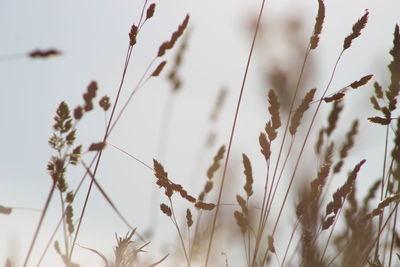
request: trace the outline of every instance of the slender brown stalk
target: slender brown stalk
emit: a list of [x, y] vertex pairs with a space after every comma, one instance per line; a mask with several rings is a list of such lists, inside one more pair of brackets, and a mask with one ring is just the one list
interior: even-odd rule
[[290, 190], [296, 174], [298, 169], [299, 164], [310, 134], [312, 127], [314, 123], [320, 107], [327, 92], [330, 86], [336, 72], [336, 69], [340, 60], [344, 50], [342, 50], [335, 64], [329, 81], [322, 95], [315, 111], [312, 118], [307, 132], [302, 146], [298, 157], [296, 161], [295, 167], [292, 174], [289, 185], [287, 189], [285, 194], [284, 199], [281, 205], [278, 216], [275, 223], [272, 234], [273, 237], [274, 235], [278, 224], [285, 204], [287, 200], [288, 196]]
[[[122, 91], [122, 87], [124, 83], [125, 77], [128, 67], [133, 48], [131, 45], [129, 45], [126, 58], [125, 63], [120, 83], [114, 103], [112, 110], [105, 133], [103, 138], [103, 142], [106, 142], [115, 111], [117, 106], [121, 91]], [[72, 255], [81, 226], [83, 218], [85, 213], [89, 198], [94, 181], [94, 179], [92, 179], [89, 186], [84, 203], [80, 216], [74, 238], [71, 247], [69, 255], [69, 261], [71, 261]], [[95, 177], [97, 172], [98, 167], [101, 159], [102, 153], [102, 149], [98, 154], [93, 173], [93, 177]]]
[[53, 195], [56, 188], [56, 183], [54, 180], [53, 183], [49, 193], [39, 220], [38, 226], [36, 228], [34, 236], [32, 241], [31, 241], [29, 249], [27, 254], [25, 258], [23, 266], [26, 267], [28, 263], [31, 253], [35, 244], [40, 230], [45, 216], [47, 212], [49, 205]]
[[[389, 129], [389, 125], [387, 125], [386, 130], [385, 144], [384, 153], [384, 160], [382, 170], [381, 190], [380, 200], [382, 201], [384, 197], [385, 176], [386, 169], [386, 165], [388, 149], [388, 141]], [[381, 235], [378, 235], [378, 238], [376, 243], [375, 254], [374, 258], [376, 261], [379, 257], [380, 236]], [[383, 216], [383, 212], [379, 217], [378, 233], [380, 230], [382, 226]]]
[[237, 104], [230, 136], [229, 143], [227, 151], [227, 155], [225, 161], [221, 183], [216, 207], [211, 228], [211, 232], [205, 262], [205, 266], [207, 267], [210, 255], [213, 239], [215, 231], [216, 222], [219, 210], [219, 205], [221, 201], [224, 184], [226, 175], [227, 167], [229, 160], [236, 124], [240, 108], [243, 93], [251, 60], [255, 44], [257, 37], [260, 24], [265, 4], [265, 0], [262, 0], [262, 3], [259, 12], [257, 23], [252, 42], [250, 50], [248, 57], [243, 79]]

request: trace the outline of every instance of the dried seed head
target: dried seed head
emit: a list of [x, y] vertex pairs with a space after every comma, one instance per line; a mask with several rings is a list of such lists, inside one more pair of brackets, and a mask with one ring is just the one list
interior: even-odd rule
[[160, 205], [160, 207], [161, 211], [166, 215], [170, 217], [172, 214], [170, 207], [163, 203]]
[[110, 107], [111, 105], [110, 104], [109, 97], [107, 96], [103, 96], [99, 102], [100, 107], [105, 111], [107, 111]]
[[291, 135], [295, 135], [298, 127], [299, 127], [302, 118], [304, 114], [308, 109], [314, 97], [316, 91], [316, 87], [312, 89], [306, 94], [301, 103], [295, 111], [292, 117], [291, 122], [289, 129], [289, 131]]
[[253, 193], [252, 187], [253, 183], [253, 176], [251, 163], [248, 157], [243, 152], [242, 157], [243, 157], [244, 173], [246, 177], [246, 183], [244, 187], [244, 189], [247, 195], [247, 197], [250, 197]]
[[243, 214], [247, 215], [248, 213], [247, 203], [245, 199], [239, 195], [236, 195], [236, 199], [238, 203], [242, 210]]
[[316, 21], [314, 27], [314, 31], [312, 36], [310, 39], [310, 49], [316, 49], [318, 45], [320, 37], [321, 31], [322, 33], [323, 24], [325, 16], [325, 6], [323, 0], [318, 0], [318, 13], [316, 17]]
[[207, 210], [209, 211], [214, 209], [216, 205], [212, 203], [203, 203], [205, 202], [198, 201], [197, 203], [196, 201], [195, 207], [196, 207], [201, 210]]
[[365, 13], [353, 26], [352, 29], [352, 33], [347, 36], [344, 41], [343, 47], [343, 51], [351, 47], [352, 41], [361, 35], [361, 30], [365, 27], [368, 20], [369, 10], [367, 9], [366, 8]]
[[376, 117], [369, 117], [368, 119], [370, 122], [379, 124], [384, 125], [389, 125], [391, 121], [391, 118], [385, 118], [374, 116]]
[[219, 149], [217, 153], [214, 157], [212, 165], [209, 168], [207, 172], [207, 175], [208, 179], [212, 179], [215, 173], [219, 168], [220, 166], [220, 162], [223, 158], [225, 153], [225, 147], [223, 144]]
[[336, 127], [337, 123], [339, 119], [340, 114], [343, 109], [343, 105], [339, 102], [334, 102], [332, 109], [328, 117], [328, 126], [325, 131], [328, 137], [332, 134], [333, 131]]
[[80, 120], [82, 118], [83, 114], [83, 108], [81, 106], [77, 106], [74, 110], [74, 114], [73, 114], [75, 119], [78, 120]]
[[35, 50], [29, 53], [28, 56], [31, 58], [46, 58], [54, 56], [57, 56], [62, 54], [61, 51], [54, 49], [49, 49], [47, 50]]
[[371, 80], [374, 75], [370, 74], [371, 75], [367, 75], [363, 77], [359, 80], [352, 83], [350, 85], [351, 88], [356, 89], [366, 84]]
[[146, 14], [146, 19], [151, 19], [149, 18], [153, 17], [155, 10], [156, 5], [157, 4], [153, 3], [148, 7]]
[[280, 117], [279, 112], [280, 104], [276, 95], [274, 91], [271, 89], [270, 91], [269, 89], [268, 97], [270, 105], [268, 109], [270, 113], [271, 117], [272, 126], [274, 130], [278, 129], [281, 125]]
[[241, 231], [243, 234], [246, 233], [247, 229], [247, 221], [245, 217], [242, 213], [238, 211], [234, 211], [234, 216], [236, 220], [237, 225], [240, 227]]
[[167, 62], [168, 61], [162, 61], [157, 67], [154, 71], [151, 76], [154, 77], [160, 76], [159, 75], [165, 66]]
[[190, 227], [193, 225], [192, 213], [191, 213], [190, 209], [187, 209], [186, 214], [186, 216], [187, 226]]
[[138, 28], [134, 23], [131, 27], [131, 29], [129, 35], [130, 42], [130, 46], [134, 46], [136, 43], [136, 39], [138, 31]]
[[323, 98], [324, 102], [329, 103], [334, 101], [338, 101], [343, 99], [345, 95], [345, 93], [343, 92], [339, 92], [332, 95], [333, 96], [325, 97]]
[[89, 148], [88, 151], [101, 151], [105, 148], [106, 144], [105, 142], [101, 142], [97, 143], [92, 143]]
[[332, 215], [326, 218], [325, 219], [322, 225], [322, 230], [325, 230], [329, 228], [334, 222], [336, 215]]
[[261, 148], [261, 152], [264, 156], [266, 161], [267, 160], [270, 158], [271, 152], [270, 148], [270, 144], [268, 140], [266, 135], [262, 132], [261, 131], [259, 138], [259, 143]]

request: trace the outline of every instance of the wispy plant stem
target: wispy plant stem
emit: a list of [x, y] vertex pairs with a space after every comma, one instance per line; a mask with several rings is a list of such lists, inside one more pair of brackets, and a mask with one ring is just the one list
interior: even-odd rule
[[41, 215], [38, 225], [36, 228], [34, 236], [32, 241], [31, 242], [28, 252], [25, 258], [23, 266], [26, 267], [28, 263], [30, 256], [36, 241], [43, 222], [44, 218], [46, 214], [51, 200], [53, 195], [56, 188], [56, 183], [57, 182], [53, 181], [52, 186], [49, 193], [42, 212]]
[[210, 255], [215, 229], [217, 219], [219, 210], [219, 205], [221, 201], [225, 179], [226, 175], [227, 167], [229, 160], [232, 144], [233, 139], [235, 131], [237, 119], [239, 114], [240, 107], [245, 84], [247, 79], [247, 76], [252, 56], [255, 44], [257, 37], [260, 24], [265, 4], [265, 0], [263, 0], [260, 8], [256, 26], [251, 46], [246, 65], [239, 96], [237, 104], [230, 136], [226, 159], [225, 160], [221, 182], [218, 197], [217, 203], [215, 211], [211, 228], [211, 232], [205, 262], [205, 266], [207, 267]]
[[[382, 170], [381, 190], [380, 200], [382, 201], [384, 197], [385, 177], [386, 167], [387, 155], [388, 145], [389, 125], [387, 125], [386, 130], [385, 142], [384, 155], [384, 160]], [[381, 235], [379, 234], [377, 239], [374, 259], [377, 260], [378, 260], [379, 256], [380, 236]], [[383, 215], [383, 211], [381, 215], [380, 213], [379, 220], [378, 233], [381, 233], [380, 232], [380, 230], [382, 226]]]
[[340, 60], [344, 50], [342, 50], [335, 64], [329, 81], [322, 95], [315, 111], [312, 118], [306, 135], [298, 157], [296, 161], [295, 167], [292, 174], [289, 185], [286, 191], [283, 202], [282, 202], [279, 213], [277, 218], [273, 229], [272, 236], [274, 236], [276, 230], [282, 213], [284, 207], [287, 200], [288, 195], [295, 177], [299, 164], [310, 134], [312, 127], [314, 123], [320, 107], [327, 92], [330, 86], [336, 72], [336, 69]]

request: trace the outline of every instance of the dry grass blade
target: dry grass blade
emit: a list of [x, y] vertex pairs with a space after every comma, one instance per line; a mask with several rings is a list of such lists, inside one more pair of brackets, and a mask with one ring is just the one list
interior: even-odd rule
[[316, 90], [316, 88], [312, 88], [306, 95], [303, 99], [301, 103], [295, 111], [293, 117], [292, 115], [291, 123], [289, 129], [290, 134], [293, 136], [296, 134], [297, 129], [299, 126], [301, 122], [301, 120], [304, 114], [309, 108], [310, 104], [313, 100]]
[[356, 89], [366, 84], [372, 79], [374, 75], [372, 74], [368, 75], [367, 75], [363, 77], [359, 80], [352, 83], [350, 85], [351, 88]]
[[242, 154], [243, 160], [244, 169], [244, 173], [246, 177], [246, 183], [244, 187], [244, 189], [246, 193], [248, 198], [253, 194], [253, 188], [252, 190], [253, 180], [254, 182], [253, 177], [252, 168], [250, 160], [246, 154]]
[[310, 39], [310, 49], [316, 49], [318, 46], [319, 41], [321, 32], [322, 32], [323, 24], [325, 16], [325, 6], [323, 0], [318, 0], [318, 13], [316, 19], [316, 21], [314, 27], [314, 31], [312, 36]]
[[107, 259], [103, 254], [96, 250], [88, 247], [80, 246], [82, 245], [77, 244], [78, 246], [82, 248], [90, 251], [96, 254], [103, 260], [107, 267], [108, 265], [109, 267], [109, 264]]
[[352, 29], [352, 33], [347, 36], [344, 41], [343, 47], [343, 51], [351, 47], [352, 41], [361, 35], [361, 30], [365, 27], [368, 20], [369, 10], [367, 9], [366, 8], [365, 13], [353, 26]]
[[154, 267], [158, 265], [164, 261], [169, 255], [170, 254], [166, 254], [165, 256], [158, 261], [148, 266], [149, 267]]

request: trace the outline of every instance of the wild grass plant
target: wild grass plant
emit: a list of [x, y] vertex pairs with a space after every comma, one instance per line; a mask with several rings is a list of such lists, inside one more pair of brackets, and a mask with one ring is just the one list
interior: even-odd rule
[[[74, 255], [83, 251], [92, 253], [100, 258], [105, 266], [394, 266], [400, 265], [400, 240], [398, 230], [398, 204], [400, 200], [400, 124], [397, 100], [400, 90], [400, 31], [398, 25], [393, 25], [393, 40], [387, 72], [391, 75], [388, 82], [377, 81], [374, 74], [367, 73], [350, 81], [343, 81], [340, 89], [333, 88], [332, 84], [339, 69], [351, 70], [341, 63], [368, 26], [371, 11], [366, 8], [348, 29], [348, 34], [342, 37], [342, 45], [324, 86], [304, 88], [304, 80], [313, 81], [313, 77], [306, 70], [314, 54], [321, 46], [320, 39], [324, 32], [325, 17], [330, 5], [322, 0], [314, 1], [318, 8], [299, 69], [289, 73], [271, 70], [269, 77], [273, 86], [263, 94], [267, 103], [266, 121], [256, 140], [248, 140], [257, 146], [258, 154], [240, 153], [240, 166], [231, 167], [239, 120], [252, 119], [240, 117], [251, 64], [257, 52], [257, 40], [260, 34], [263, 16], [267, 7], [265, 0], [261, 1], [253, 32], [236, 103], [230, 118], [224, 118], [232, 121], [228, 139], [218, 145], [217, 131], [213, 127], [221, 118], [221, 113], [226, 106], [227, 89], [221, 89], [209, 118], [210, 129], [204, 147], [215, 151], [207, 170], [203, 170], [203, 185], [198, 188], [191, 187], [192, 176], [179, 185], [173, 171], [163, 162], [168, 151], [167, 145], [176, 94], [183, 89], [183, 82], [188, 77], [181, 77], [180, 73], [192, 32], [190, 15], [183, 16], [180, 23], [165, 41], [160, 44], [152, 59], [144, 65], [143, 73], [136, 84], [127, 94], [123, 94], [129, 66], [135, 63], [132, 55], [141, 39], [146, 24], [153, 23], [158, 11], [157, 4], [145, 0], [138, 21], [132, 25], [128, 34], [126, 54], [122, 73], [114, 97], [99, 95], [100, 90], [96, 80], [89, 83], [80, 104], [67, 104], [64, 100], [57, 105], [52, 126], [53, 132], [48, 142], [54, 153], [47, 164], [51, 185], [33, 235], [23, 259], [23, 266], [39, 266], [50, 250], [56, 251], [65, 266], [79, 266], [79, 262], [75, 262]], [[106, 163], [103, 157], [111, 148], [126, 156], [153, 175], [152, 179], [158, 190], [150, 193], [158, 208], [151, 212], [165, 215], [146, 229], [136, 227], [99, 182], [98, 171]], [[128, 108], [150, 81], [167, 76], [170, 94], [165, 106], [158, 144], [158, 153], [150, 163], [114, 143], [109, 138]], [[96, 248], [81, 245], [78, 241], [84, 226], [93, 191], [99, 193], [126, 228], [126, 233], [117, 234], [113, 258], [108, 257]], [[352, 157], [352, 149], [356, 146], [368, 151], [370, 145], [357, 143], [361, 124], [384, 128], [386, 135], [372, 138], [383, 140], [383, 165], [379, 166], [363, 157], [361, 152]], [[35, 249], [52, 199], [59, 200], [61, 213], [59, 221], [40, 254], [39, 262], [32, 262], [31, 255]], [[103, 112], [105, 119], [105, 130], [101, 139], [82, 144], [78, 142], [80, 127], [91, 112]], [[369, 117], [361, 113], [351, 122], [342, 117], [346, 98], [356, 98], [361, 94], [368, 94], [367, 87], [373, 88], [369, 106], [377, 114]], [[156, 227], [167, 222], [176, 235], [170, 250], [160, 256], [152, 257], [149, 247], [158, 237]], [[362, 168], [372, 163], [381, 173], [364, 197], [356, 193], [361, 181], [373, 179]], [[77, 187], [70, 186], [67, 170], [78, 167], [83, 171]], [[43, 58], [59, 54], [57, 50], [31, 52], [28, 56]], [[13, 207], [0, 206], [0, 213], [12, 216]], [[322, 108], [330, 110], [326, 119], [320, 114]], [[13, 266], [13, 262], [7, 258], [4, 266]], [[77, 195], [83, 195], [82, 202], [77, 201]], [[225, 199], [234, 199], [235, 203], [226, 203]], [[314, 164], [306, 163], [309, 158]]]

